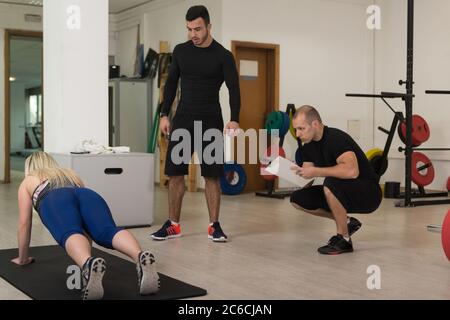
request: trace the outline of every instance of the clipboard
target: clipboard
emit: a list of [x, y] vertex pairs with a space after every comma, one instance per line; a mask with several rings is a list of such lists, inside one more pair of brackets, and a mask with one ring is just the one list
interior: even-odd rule
[[277, 176], [281, 179], [289, 182], [297, 186], [302, 188], [306, 188], [311, 187], [314, 183], [316, 179], [305, 179], [297, 175], [291, 168], [293, 166], [297, 166], [297, 164], [285, 158], [281, 157], [278, 157], [272, 161], [264, 170], [270, 173]]

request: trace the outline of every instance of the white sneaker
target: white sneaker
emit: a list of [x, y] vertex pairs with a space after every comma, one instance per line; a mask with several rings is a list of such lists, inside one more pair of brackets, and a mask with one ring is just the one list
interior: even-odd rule
[[158, 292], [160, 288], [160, 279], [158, 273], [156, 272], [155, 259], [154, 255], [148, 251], [144, 251], [139, 254], [137, 266], [138, 279], [138, 283], [141, 295], [145, 295], [154, 294]]
[[82, 269], [82, 300], [99, 300], [103, 298], [104, 292], [102, 281], [104, 275], [106, 271], [106, 263], [104, 259], [91, 257], [85, 263]]

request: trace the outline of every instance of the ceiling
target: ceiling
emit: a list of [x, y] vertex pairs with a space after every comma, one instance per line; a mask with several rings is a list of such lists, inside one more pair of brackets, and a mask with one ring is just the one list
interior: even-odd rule
[[154, 0], [109, 0], [109, 12], [115, 14], [132, 8], [140, 5], [146, 3], [153, 1]]
[[[154, 0], [109, 0], [109, 13], [115, 14], [133, 8], [142, 4], [147, 3]], [[43, 0], [7, 0], [3, 1], [0, 1], [0, 3], [4, 3], [24, 5], [33, 6], [42, 6]]]

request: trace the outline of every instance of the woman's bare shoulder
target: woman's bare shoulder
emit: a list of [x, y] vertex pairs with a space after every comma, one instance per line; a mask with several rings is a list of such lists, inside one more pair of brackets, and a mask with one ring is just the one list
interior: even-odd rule
[[38, 177], [31, 175], [27, 175], [29, 176], [25, 177], [23, 181], [22, 180], [21, 188], [25, 188], [28, 192], [31, 195], [35, 190], [41, 183], [41, 181]]

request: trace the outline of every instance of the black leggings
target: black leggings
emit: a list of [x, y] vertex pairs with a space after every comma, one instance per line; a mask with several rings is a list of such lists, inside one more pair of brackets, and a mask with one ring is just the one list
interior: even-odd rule
[[323, 185], [314, 186], [296, 191], [292, 195], [290, 201], [304, 209], [312, 211], [318, 209], [322, 209], [327, 211], [331, 211], [325, 197], [324, 191], [324, 187], [327, 187], [339, 201], [348, 213], [373, 213], [379, 206], [382, 199], [382, 194], [381, 189], [377, 182], [368, 180], [356, 179], [348, 179], [348, 180], [333, 178], [326, 178]]

